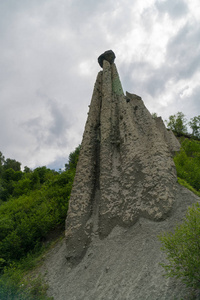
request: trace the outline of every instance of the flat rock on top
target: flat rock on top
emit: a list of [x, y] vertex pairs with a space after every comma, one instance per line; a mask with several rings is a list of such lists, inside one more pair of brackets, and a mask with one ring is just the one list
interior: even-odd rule
[[103, 68], [103, 61], [105, 60], [109, 62], [111, 64], [113, 63], [116, 57], [114, 52], [112, 50], [108, 50], [106, 51], [98, 57], [98, 61], [99, 65]]

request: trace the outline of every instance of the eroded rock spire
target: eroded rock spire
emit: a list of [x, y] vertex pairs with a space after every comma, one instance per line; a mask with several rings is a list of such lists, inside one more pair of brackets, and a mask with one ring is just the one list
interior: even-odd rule
[[105, 52], [99, 60], [103, 63], [103, 71], [99, 72], [95, 84], [87, 121], [85, 127], [76, 174], [70, 199], [68, 215], [66, 221], [66, 234], [67, 258], [73, 258], [82, 257], [88, 246], [94, 234], [102, 238], [106, 237], [116, 225], [125, 226], [131, 226], [141, 217], [157, 221], [164, 219], [169, 215], [174, 201], [174, 188], [176, 180], [176, 171], [171, 155], [171, 150], [151, 115], [144, 105], [143, 101], [139, 96], [128, 93], [124, 94], [114, 60], [105, 59]]

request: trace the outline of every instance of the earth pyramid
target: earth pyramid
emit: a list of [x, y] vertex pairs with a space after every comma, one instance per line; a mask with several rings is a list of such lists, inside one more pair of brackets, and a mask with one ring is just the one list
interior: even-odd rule
[[85, 127], [76, 174], [72, 190], [66, 222], [66, 259], [73, 259], [82, 258], [94, 236], [98, 235], [101, 240], [109, 234], [115, 226], [130, 227], [141, 217], [156, 221], [164, 220], [170, 214], [175, 198], [176, 180], [176, 172], [172, 157], [172, 153], [179, 150], [180, 145], [172, 132], [166, 130], [161, 118], [154, 120], [140, 97], [134, 94], [128, 93], [124, 94], [116, 66], [114, 62], [115, 56], [114, 51], [108, 50], [97, 59], [103, 69], [97, 75], [87, 120]]

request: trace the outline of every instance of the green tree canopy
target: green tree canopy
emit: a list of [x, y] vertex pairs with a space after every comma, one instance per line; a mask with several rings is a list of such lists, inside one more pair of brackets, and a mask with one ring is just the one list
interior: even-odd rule
[[70, 153], [69, 158], [68, 164], [67, 162], [65, 165], [65, 169], [66, 171], [70, 169], [75, 169], [78, 161], [80, 151], [80, 147], [82, 146], [78, 145], [80, 146], [76, 147], [75, 151]]
[[0, 176], [2, 173], [3, 166], [5, 159], [3, 155], [1, 151], [0, 153]]
[[3, 166], [5, 159], [5, 158], [2, 153], [1, 151], [0, 154], [0, 166]]
[[187, 133], [187, 129], [186, 124], [187, 121], [184, 114], [181, 112], [179, 112], [175, 115], [173, 115], [169, 116], [169, 121], [167, 121], [167, 127], [172, 130], [176, 132], [178, 134], [185, 134]]
[[17, 161], [14, 159], [7, 158], [4, 162], [3, 168], [6, 170], [11, 168], [12, 169], [15, 171], [20, 171], [21, 167], [21, 163]]
[[27, 173], [25, 174], [30, 173], [32, 172], [30, 168], [26, 166], [24, 168], [24, 173]]
[[192, 130], [192, 135], [198, 138], [200, 138], [200, 115], [198, 116], [196, 116], [190, 119], [190, 122], [188, 123], [190, 127]]

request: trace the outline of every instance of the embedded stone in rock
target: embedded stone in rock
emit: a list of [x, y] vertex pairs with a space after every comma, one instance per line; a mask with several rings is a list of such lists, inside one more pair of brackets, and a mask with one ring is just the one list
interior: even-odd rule
[[116, 57], [114, 52], [111, 50], [107, 50], [109, 51], [106, 51], [98, 57], [98, 61], [99, 65], [103, 68], [103, 61], [105, 60], [109, 62], [111, 64], [113, 63]]

